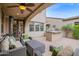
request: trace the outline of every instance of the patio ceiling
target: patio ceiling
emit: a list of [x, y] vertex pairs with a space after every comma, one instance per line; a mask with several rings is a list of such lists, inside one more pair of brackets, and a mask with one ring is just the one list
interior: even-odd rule
[[[26, 8], [28, 7], [30, 10], [28, 10], [26, 9], [23, 14], [21, 13], [20, 9], [18, 7], [11, 7], [11, 6], [15, 6], [15, 5], [18, 6], [19, 5], [19, 3], [3, 3], [3, 4], [0, 4], [0, 5], [2, 5], [3, 8], [3, 11], [6, 16], [14, 16], [15, 19], [26, 19], [29, 18], [29, 16], [32, 16], [33, 17], [32, 15], [35, 12], [40, 10], [40, 11], [48, 7], [48, 6], [52, 4], [48, 4], [48, 3], [34, 3], [34, 6], [30, 7], [26, 6]], [[40, 7], [42, 8], [40, 9]], [[45, 6], [46, 6], [46, 7]], [[10, 7], [10, 8], [9, 8]], [[31, 10], [31, 11], [30, 11]], [[36, 14], [36, 13], [35, 14]]]

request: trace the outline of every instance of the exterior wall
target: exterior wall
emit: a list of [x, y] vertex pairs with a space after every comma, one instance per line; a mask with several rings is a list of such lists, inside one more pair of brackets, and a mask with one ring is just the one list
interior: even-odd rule
[[61, 29], [61, 28], [63, 24], [63, 23], [62, 19], [58, 19], [52, 18], [46, 18], [46, 24], [50, 24], [51, 29], [53, 26], [53, 25], [57, 25], [55, 26], [59, 29]]
[[43, 10], [43, 11], [39, 13], [33, 18], [30, 20], [32, 21], [44, 23], [44, 31], [35, 31], [31, 32], [29, 31], [29, 27], [30, 21], [28, 25], [25, 25], [25, 33], [29, 33], [27, 34], [32, 37], [37, 37], [44, 36], [45, 30], [46, 30], [45, 26], [47, 25], [45, 25], [46, 19], [46, 10]]
[[79, 19], [76, 19], [72, 20], [63, 21], [65, 26], [66, 23], [67, 24], [74, 24], [75, 22], [79, 22]]

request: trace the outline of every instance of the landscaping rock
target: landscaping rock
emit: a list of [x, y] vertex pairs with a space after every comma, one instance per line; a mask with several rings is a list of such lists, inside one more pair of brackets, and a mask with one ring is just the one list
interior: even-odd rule
[[57, 56], [72, 56], [73, 55], [73, 51], [71, 47], [65, 47], [64, 49], [58, 52]]

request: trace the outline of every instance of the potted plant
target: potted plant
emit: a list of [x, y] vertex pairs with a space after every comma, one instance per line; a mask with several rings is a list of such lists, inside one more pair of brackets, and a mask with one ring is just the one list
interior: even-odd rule
[[69, 24], [68, 25], [64, 25], [62, 28], [63, 32], [64, 30], [65, 36], [66, 37], [70, 37], [71, 38], [73, 33], [74, 27], [73, 25]]

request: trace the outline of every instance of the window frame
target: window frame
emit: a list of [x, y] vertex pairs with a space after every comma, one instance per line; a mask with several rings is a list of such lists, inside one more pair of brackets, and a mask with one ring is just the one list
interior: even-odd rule
[[79, 22], [74, 22], [75, 25], [79, 25]]
[[[43, 31], [44, 31], [44, 23], [40, 23], [40, 31]], [[42, 30], [41, 30], [41, 26], [42, 26]]]
[[[35, 31], [35, 27], [34, 22], [30, 22], [29, 27], [29, 31], [32, 32]], [[30, 27], [32, 23], [33, 27], [33, 30], [31, 31], [31, 27]]]
[[[38, 32], [38, 31], [44, 31], [44, 23], [41, 22], [31, 21], [29, 25], [29, 31], [30, 31], [30, 25], [32, 23], [34, 24], [34, 31], [33, 32], [35, 31]], [[36, 30], [36, 26], [37, 26], [36, 23], [38, 23], [38, 25], [39, 27], [38, 28], [39, 28], [39, 30]], [[41, 30], [41, 27], [40, 24], [43, 24], [43, 30]], [[31, 31], [32, 32], [32, 31]]]

